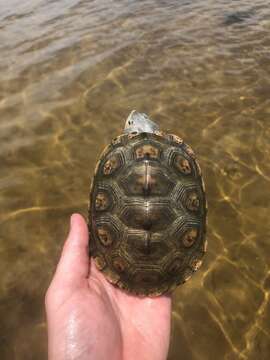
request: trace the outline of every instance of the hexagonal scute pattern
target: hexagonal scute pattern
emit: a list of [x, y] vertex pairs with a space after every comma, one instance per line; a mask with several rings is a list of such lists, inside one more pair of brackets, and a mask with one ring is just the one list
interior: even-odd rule
[[204, 196], [203, 196], [201, 188], [197, 184], [193, 182], [189, 183], [190, 182], [186, 183], [179, 181], [174, 189], [173, 193], [172, 194], [172, 201], [176, 201], [177, 206], [180, 208], [184, 209], [186, 211], [190, 212], [191, 215], [199, 215], [203, 212], [204, 202]]
[[175, 184], [170, 178], [165, 169], [160, 168], [159, 163], [152, 161], [142, 159], [142, 161], [138, 163], [133, 164], [127, 169], [126, 173], [121, 180], [121, 184], [127, 196], [135, 195], [140, 196], [167, 196], [172, 189]]
[[170, 251], [170, 247], [168, 242], [163, 241], [162, 234], [158, 233], [153, 233], [148, 231], [138, 230], [132, 230], [134, 229], [128, 231], [126, 241], [123, 245], [123, 256], [128, 258], [135, 268], [138, 263], [147, 264], [150, 260], [154, 265], [160, 263], [164, 257], [168, 255]]
[[149, 199], [138, 202], [130, 202], [126, 203], [122, 211], [119, 215], [120, 219], [128, 226], [137, 229], [141, 229], [150, 231], [154, 232], [162, 230], [170, 225], [176, 217], [176, 213], [171, 209], [169, 201], [168, 203]]
[[179, 137], [158, 132], [154, 134], [142, 133], [123, 135], [113, 140], [98, 162], [91, 188], [89, 211], [90, 251], [97, 266], [111, 283], [135, 294], [156, 296], [174, 288], [188, 279], [192, 273], [200, 267], [206, 246], [205, 238], [206, 224], [206, 204], [200, 168], [192, 150]]

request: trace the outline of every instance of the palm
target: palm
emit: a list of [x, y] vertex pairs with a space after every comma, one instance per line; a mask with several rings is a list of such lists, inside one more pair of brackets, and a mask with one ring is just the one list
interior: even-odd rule
[[[92, 261], [90, 268], [84, 277], [77, 281], [76, 286], [66, 281], [59, 290], [57, 283], [53, 285], [54, 298], [50, 305], [54, 310], [48, 311], [49, 334], [51, 327], [52, 336], [58, 347], [62, 348], [69, 357], [56, 356], [51, 352], [51, 359], [98, 359], [145, 359], [165, 359], [168, 351], [170, 327], [170, 296], [165, 296], [154, 298], [141, 298], [127, 294], [110, 284], [96, 268]], [[50, 319], [50, 312], [54, 313], [54, 317]], [[59, 346], [62, 341], [66, 344]], [[81, 263], [76, 266], [81, 266]]]

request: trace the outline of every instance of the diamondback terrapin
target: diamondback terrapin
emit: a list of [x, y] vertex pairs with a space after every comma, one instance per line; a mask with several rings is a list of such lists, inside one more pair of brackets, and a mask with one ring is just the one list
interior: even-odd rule
[[128, 117], [123, 134], [114, 139], [104, 150], [96, 167], [90, 193], [89, 215], [90, 251], [97, 267], [111, 283], [131, 293], [146, 296], [157, 296], [172, 290], [178, 285], [187, 281], [200, 266], [206, 249], [206, 202], [204, 185], [199, 165], [191, 148], [178, 136], [161, 132], [156, 124], [145, 115], [134, 111]]

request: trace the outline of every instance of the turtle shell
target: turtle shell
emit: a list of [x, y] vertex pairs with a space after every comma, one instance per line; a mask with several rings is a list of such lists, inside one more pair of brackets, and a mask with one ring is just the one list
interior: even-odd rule
[[200, 267], [206, 248], [205, 234], [206, 230], [206, 203], [204, 186], [199, 165], [191, 148], [175, 135], [164, 134], [160, 132], [154, 133], [134, 133], [122, 135], [113, 140], [109, 146], [104, 150], [96, 167], [90, 193], [89, 215], [90, 253], [93, 258], [98, 269], [102, 271], [110, 282], [127, 291], [138, 295], [157, 296], [172, 290], [178, 285], [187, 281], [196, 270]]

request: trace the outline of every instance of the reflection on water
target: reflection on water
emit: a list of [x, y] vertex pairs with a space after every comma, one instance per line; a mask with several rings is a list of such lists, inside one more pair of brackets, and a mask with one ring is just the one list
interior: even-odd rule
[[175, 292], [170, 360], [183, 359], [269, 359], [270, 355], [270, 243], [269, 239], [270, 131], [269, 125], [270, 109], [270, 8], [267, 0], [240, 0], [236, 2], [207, 0], [187, 1], [114, 1], [96, 0], [26, 1], [13, 0], [0, 3], [0, 165], [0, 254], [0, 316], [1, 320], [0, 341], [1, 359], [46, 359], [46, 332], [43, 310], [43, 297], [56, 263], [67, 229], [69, 215], [76, 210], [86, 214], [89, 183], [97, 157], [107, 142], [121, 131], [127, 114], [134, 108], [147, 113], [165, 130], [177, 133], [196, 150], [205, 176], [209, 206], [208, 252], [201, 270]]

